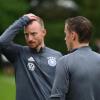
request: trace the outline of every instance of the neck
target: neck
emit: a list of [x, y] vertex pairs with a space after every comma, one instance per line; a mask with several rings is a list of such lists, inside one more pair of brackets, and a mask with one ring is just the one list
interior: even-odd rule
[[42, 42], [41, 45], [39, 45], [36, 49], [38, 53], [42, 47], [43, 49], [45, 46], [44, 42]]
[[72, 49], [80, 48], [85, 46], [89, 46], [89, 43], [81, 43], [72, 47], [74, 48]]

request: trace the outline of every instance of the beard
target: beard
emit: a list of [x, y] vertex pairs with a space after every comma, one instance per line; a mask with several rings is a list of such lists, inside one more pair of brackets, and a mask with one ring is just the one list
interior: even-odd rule
[[30, 48], [37, 49], [40, 45], [41, 47], [42, 42], [41, 41], [35, 42], [31, 42], [31, 41], [27, 43]]

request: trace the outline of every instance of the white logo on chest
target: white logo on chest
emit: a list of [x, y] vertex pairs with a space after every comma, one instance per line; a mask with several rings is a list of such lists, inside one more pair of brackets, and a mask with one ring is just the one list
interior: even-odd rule
[[35, 67], [34, 63], [35, 61], [33, 57], [29, 57], [31, 58], [28, 58], [28, 62], [27, 67], [28, 65], [29, 70], [34, 71]]
[[31, 58], [28, 58], [28, 61], [35, 61], [33, 57], [29, 57]]
[[48, 65], [53, 67], [56, 66], [56, 58], [54, 57], [49, 57], [47, 58], [48, 60]]

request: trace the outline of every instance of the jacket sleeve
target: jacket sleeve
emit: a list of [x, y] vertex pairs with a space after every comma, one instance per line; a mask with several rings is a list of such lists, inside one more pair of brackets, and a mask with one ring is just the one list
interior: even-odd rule
[[30, 20], [29, 19], [27, 16], [24, 16], [20, 18], [13, 23], [13, 24], [8, 27], [0, 37], [0, 45], [1, 53], [2, 53], [7, 57], [9, 61], [13, 62], [17, 57], [19, 53], [21, 48], [23, 47], [19, 45], [13, 43], [14, 38], [19, 31], [20, 30], [29, 23]]
[[51, 96], [50, 96], [49, 100], [65, 100], [66, 95], [68, 91], [69, 85], [69, 78], [68, 65], [67, 67], [64, 61], [65, 60], [61, 58], [58, 62], [57, 64], [55, 77], [53, 87], [51, 92]]

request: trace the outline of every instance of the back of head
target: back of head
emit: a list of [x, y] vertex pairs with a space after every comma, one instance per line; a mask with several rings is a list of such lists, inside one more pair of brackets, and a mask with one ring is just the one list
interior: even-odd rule
[[90, 41], [92, 35], [92, 31], [93, 27], [91, 22], [86, 18], [82, 16], [78, 16], [76, 17], [70, 18], [65, 21], [65, 26], [67, 23], [67, 27], [68, 31], [72, 31], [77, 33], [78, 34], [79, 42], [82, 43], [86, 43]]

